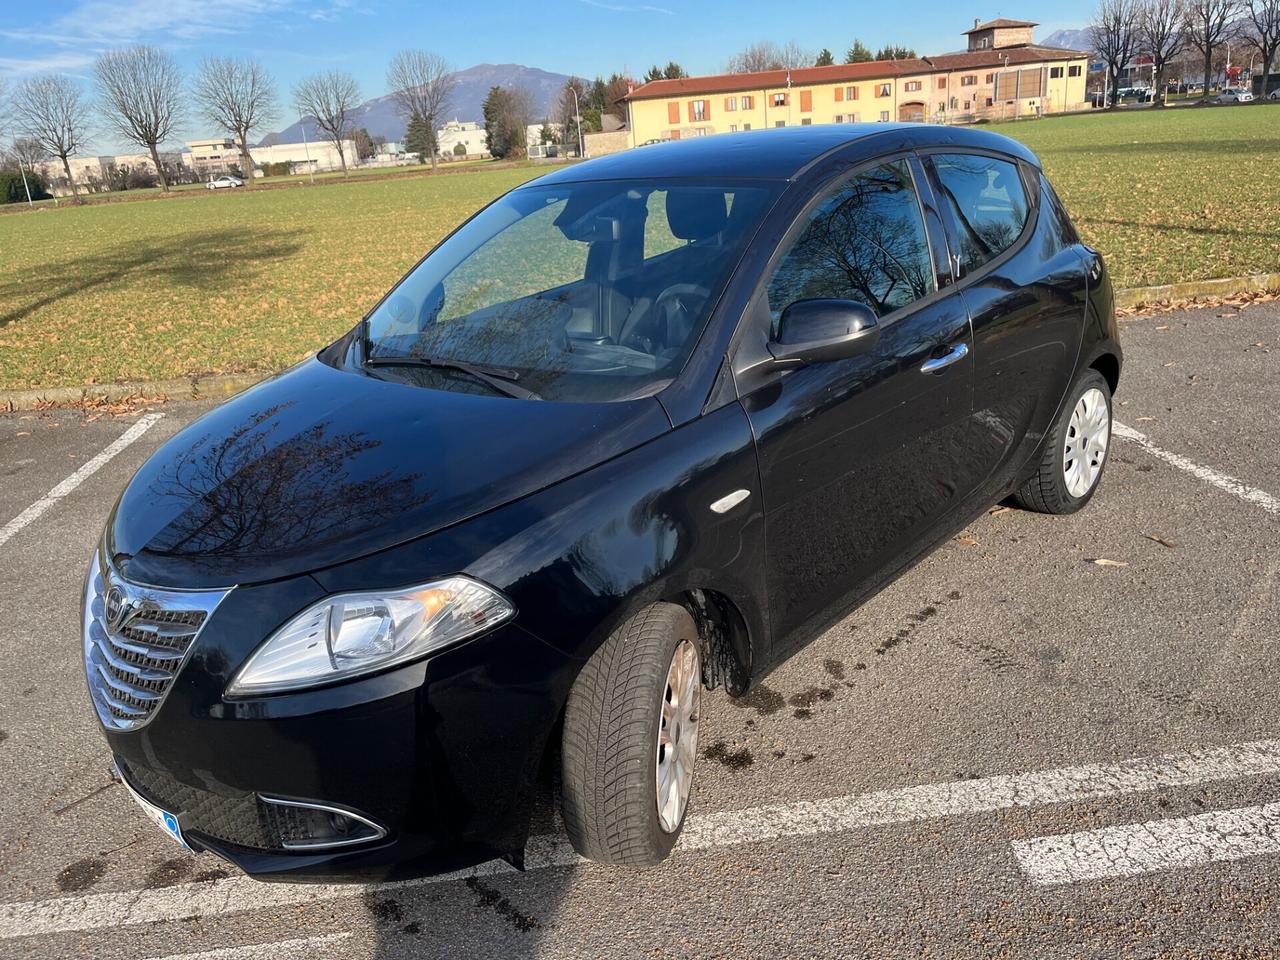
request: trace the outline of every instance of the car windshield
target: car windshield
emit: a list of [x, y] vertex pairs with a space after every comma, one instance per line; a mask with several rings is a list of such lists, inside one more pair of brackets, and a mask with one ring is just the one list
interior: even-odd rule
[[780, 189], [776, 184], [747, 183], [710, 186], [685, 180], [583, 182], [517, 189], [486, 208], [422, 261], [367, 318], [365, 363], [382, 375], [398, 376], [438, 388], [577, 401], [621, 400], [654, 393], [682, 369], [735, 263]]

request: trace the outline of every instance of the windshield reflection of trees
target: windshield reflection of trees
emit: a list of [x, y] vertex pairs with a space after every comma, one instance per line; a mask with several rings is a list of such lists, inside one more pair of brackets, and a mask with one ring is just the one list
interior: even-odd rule
[[332, 433], [326, 421], [317, 422], [291, 437], [280, 438], [291, 402], [263, 409], [221, 439], [207, 433], [165, 467], [154, 485], [157, 496], [181, 500], [183, 507], [150, 547], [154, 552], [174, 555], [229, 556], [279, 554], [300, 543], [320, 544], [381, 522], [423, 503], [431, 494], [419, 490], [420, 473], [402, 473], [390, 467], [363, 479], [351, 476], [351, 463], [383, 443], [360, 432]]

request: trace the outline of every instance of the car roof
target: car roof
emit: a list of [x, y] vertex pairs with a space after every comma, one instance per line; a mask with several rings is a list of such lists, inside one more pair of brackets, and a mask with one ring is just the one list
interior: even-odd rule
[[845, 159], [855, 162], [898, 150], [950, 146], [998, 151], [1039, 166], [1038, 160], [1024, 145], [1006, 137], [981, 129], [914, 123], [860, 123], [802, 126], [713, 135], [644, 146], [567, 166], [531, 182], [538, 185], [594, 180], [672, 178], [791, 180], [830, 152], [855, 147]]

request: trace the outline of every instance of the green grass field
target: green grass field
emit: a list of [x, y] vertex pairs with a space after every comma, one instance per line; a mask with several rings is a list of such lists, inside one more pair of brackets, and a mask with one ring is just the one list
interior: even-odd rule
[[1087, 243], [1103, 251], [1117, 286], [1128, 287], [1280, 271], [1280, 179], [1275, 170], [1280, 151], [1280, 103], [1226, 107], [1145, 109], [1103, 115], [1054, 118], [997, 125], [990, 129], [1019, 139], [1036, 152]]
[[[0, 216], [0, 246], [6, 265], [0, 280], [0, 389], [88, 384], [222, 372], [279, 370], [344, 332], [435, 241], [484, 202], [541, 172], [527, 167], [276, 190], [240, 191], [167, 200], [72, 207]], [[1054, 118], [992, 126], [1027, 143], [1039, 155], [1087, 241], [1105, 253], [1118, 287], [1280, 270], [1280, 178], [1273, 173], [1280, 150], [1280, 107], [1265, 106], [1125, 112], [1115, 115]]]

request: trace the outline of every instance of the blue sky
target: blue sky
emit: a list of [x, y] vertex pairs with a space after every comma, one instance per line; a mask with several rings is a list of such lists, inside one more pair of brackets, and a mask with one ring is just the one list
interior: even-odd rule
[[795, 41], [805, 48], [831, 47], [838, 59], [856, 34], [871, 48], [893, 41], [915, 47], [922, 54], [962, 48], [961, 32], [977, 17], [1007, 16], [1040, 21], [1037, 40], [1058, 28], [1082, 26], [1090, 14], [1090, 0], [1068, 0], [1067, 4], [1030, 0], [1013, 9], [958, 8], [946, 0], [917, 0], [909, 4], [807, 4], [804, 17], [791, 16], [792, 3], [749, 0], [514, 0], [419, 2], [412, 0], [55, 0], [36, 3], [6, 0], [7, 11], [0, 23], [0, 73], [14, 79], [34, 72], [57, 71], [88, 78], [94, 55], [110, 47], [142, 42], [170, 48], [188, 71], [206, 54], [252, 54], [263, 60], [277, 80], [283, 98], [291, 84], [312, 71], [337, 67], [353, 73], [367, 98], [383, 94], [386, 62], [402, 47], [421, 47], [444, 55], [455, 67], [511, 62], [589, 77], [625, 69], [640, 75], [653, 63], [676, 59], [692, 73], [717, 72], [729, 56], [754, 41]]

